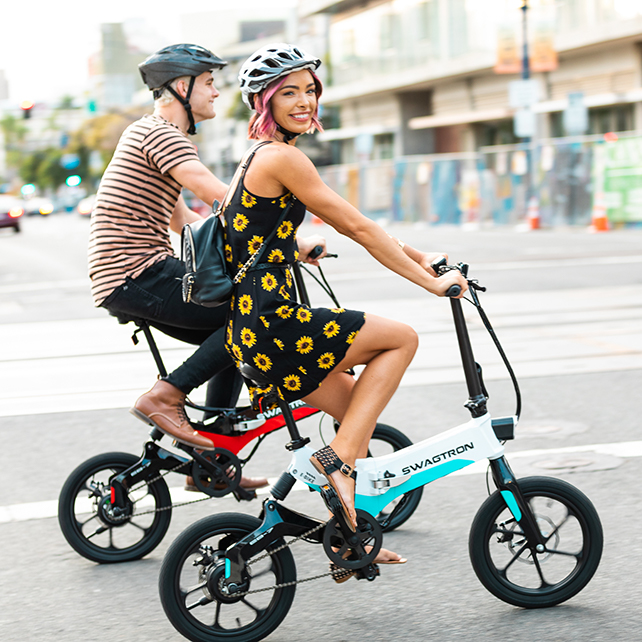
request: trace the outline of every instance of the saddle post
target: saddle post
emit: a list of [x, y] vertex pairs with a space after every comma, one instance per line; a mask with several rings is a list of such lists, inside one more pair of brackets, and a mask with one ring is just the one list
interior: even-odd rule
[[148, 321], [140, 319], [136, 321], [136, 325], [138, 326], [139, 330], [143, 332], [153, 357], [161, 377], [163, 378], [167, 377], [167, 372], [162, 359], [157, 345], [153, 336]]

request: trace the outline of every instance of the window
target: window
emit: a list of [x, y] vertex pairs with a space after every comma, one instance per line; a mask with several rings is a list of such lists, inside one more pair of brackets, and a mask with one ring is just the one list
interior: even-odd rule
[[374, 138], [374, 143], [372, 156], [374, 160], [391, 159], [393, 158], [394, 144], [394, 134], [390, 133], [375, 135]]
[[399, 48], [401, 43], [401, 24], [400, 15], [393, 13], [383, 14], [381, 18], [381, 49], [385, 51]]

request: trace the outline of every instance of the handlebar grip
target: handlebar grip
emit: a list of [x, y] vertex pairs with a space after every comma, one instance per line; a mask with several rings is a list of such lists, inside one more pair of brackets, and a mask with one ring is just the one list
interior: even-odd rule
[[308, 255], [308, 258], [312, 259], [316, 259], [323, 251], [323, 246], [319, 245], [317, 245], [312, 249]]
[[456, 297], [460, 294], [462, 290], [461, 286], [455, 284], [449, 287], [445, 294], [446, 297]]

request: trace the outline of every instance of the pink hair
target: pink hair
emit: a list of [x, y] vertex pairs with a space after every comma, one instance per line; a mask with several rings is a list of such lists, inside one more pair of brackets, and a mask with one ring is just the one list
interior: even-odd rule
[[[274, 95], [284, 83], [288, 76], [274, 81], [257, 94], [254, 94], [254, 104], [255, 112], [250, 120], [248, 128], [248, 139], [273, 138], [277, 130], [277, 124], [272, 115], [270, 104], [271, 99]], [[318, 115], [319, 106], [318, 101], [322, 93], [322, 83], [312, 71], [308, 70], [314, 79], [317, 98], [317, 104], [315, 112], [312, 117], [312, 125], [309, 131], [311, 133], [317, 130], [321, 132], [324, 131]]]

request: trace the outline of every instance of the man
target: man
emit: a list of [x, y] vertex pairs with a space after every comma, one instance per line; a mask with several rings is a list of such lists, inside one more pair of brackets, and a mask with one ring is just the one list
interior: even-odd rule
[[[212, 71], [222, 69], [227, 63], [205, 48], [188, 44], [178, 44], [161, 49], [139, 65], [143, 80], [154, 93], [155, 112], [134, 122], [123, 134], [102, 179], [92, 215], [89, 248], [89, 271], [95, 303], [115, 315], [129, 315], [146, 319], [155, 327], [173, 337], [199, 346], [192, 356], [138, 399], [131, 413], [181, 442], [202, 449], [214, 448], [212, 441], [193, 430], [184, 412], [185, 397], [195, 388], [208, 381], [207, 405], [218, 407], [234, 406], [240, 392], [241, 380], [224, 347], [224, 329], [227, 307], [207, 308], [182, 302], [180, 279], [184, 273], [184, 265], [174, 255], [170, 242], [169, 229], [179, 234], [184, 224], [199, 220], [200, 216], [188, 208], [180, 192], [184, 186], [207, 204], [223, 199], [227, 187], [202, 164], [188, 135], [196, 133], [195, 124], [215, 117], [214, 101], [219, 94], [214, 85]], [[301, 241], [300, 253], [303, 257], [320, 242], [318, 236]], [[267, 479], [243, 478], [241, 486], [252, 489], [266, 485]]]

